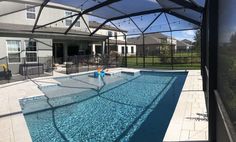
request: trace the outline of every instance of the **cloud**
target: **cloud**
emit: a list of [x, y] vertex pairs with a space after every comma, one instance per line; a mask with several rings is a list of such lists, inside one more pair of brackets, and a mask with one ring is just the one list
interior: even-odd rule
[[157, 1], [155, 0], [146, 0], [153, 3], [157, 3]]
[[189, 30], [187, 31], [182, 31], [182, 33], [188, 36], [194, 36], [195, 34], [195, 30]]
[[174, 37], [179, 40], [187, 39], [193, 41], [194, 41], [194, 38], [196, 30], [187, 30], [187, 31], [173, 32], [173, 37]]

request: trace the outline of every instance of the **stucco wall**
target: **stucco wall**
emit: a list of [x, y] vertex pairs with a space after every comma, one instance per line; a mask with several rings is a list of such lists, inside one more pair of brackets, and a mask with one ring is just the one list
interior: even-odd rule
[[[117, 40], [125, 41], [124, 40], [123, 33], [118, 31], [114, 31], [105, 29], [101, 29], [97, 31], [96, 34], [100, 34], [103, 35], [108, 36], [108, 31], [111, 31], [113, 36], [115, 36], [115, 32], [117, 32]], [[96, 30], [94, 28], [90, 28], [91, 32], [92, 31]], [[110, 37], [110, 39], [115, 40], [115, 37]]]
[[[128, 56], [132, 55], [136, 55], [136, 45], [127, 45], [128, 50], [127, 54]], [[118, 45], [118, 53], [121, 54], [122, 54], [122, 47], [125, 47], [125, 45]], [[134, 53], [131, 53], [131, 47], [134, 47]]]
[[[31, 25], [33, 26], [35, 22], [35, 19], [27, 19], [26, 14], [27, 13], [26, 10], [11, 14], [6, 16], [0, 17], [0, 22], [3, 23], [18, 24], [27, 25]], [[45, 7], [42, 12], [40, 18], [38, 22], [38, 25], [42, 25], [59, 19], [65, 17], [65, 10], [56, 9]], [[1, 11], [5, 11], [3, 12], [5, 13], [9, 11], [25, 8], [26, 8], [26, 6], [25, 4], [21, 4], [9, 2], [1, 2], [0, 7]], [[80, 27], [75, 27], [75, 25], [72, 29], [83, 31], [87, 30], [87, 28], [85, 24], [81, 18], [80, 23]], [[67, 28], [67, 26], [65, 26], [65, 20], [53, 24], [51, 25], [52, 27]], [[36, 18], [39, 10], [39, 7], [36, 7]], [[88, 21], [88, 16], [86, 15], [84, 15], [85, 20]], [[77, 13], [72, 13], [75, 14]], [[75, 16], [74, 19], [76, 18]]]
[[[52, 55], [52, 39], [36, 39], [37, 41], [37, 48], [38, 50], [37, 55], [41, 60], [42, 62], [42, 57], [43, 58], [47, 59], [46, 58], [50, 59]], [[21, 58], [24, 58], [25, 56], [25, 51], [22, 50], [25, 50], [25, 41], [29, 40], [29, 38], [22, 38], [4, 37], [0, 37], [0, 58], [6, 57], [8, 56], [7, 45], [7, 40], [19, 40], [21, 43]], [[21, 64], [25, 61], [21, 60], [21, 62], [17, 63], [9, 63], [9, 67], [13, 74], [14, 73], [19, 73], [19, 64]]]

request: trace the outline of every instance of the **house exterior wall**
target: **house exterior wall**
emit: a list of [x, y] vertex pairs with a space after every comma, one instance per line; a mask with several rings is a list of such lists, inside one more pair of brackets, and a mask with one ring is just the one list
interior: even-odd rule
[[[21, 47], [20, 54], [20, 58], [21, 58], [20, 62], [9, 63], [8, 61], [9, 68], [12, 72], [13, 73], [19, 73], [19, 65], [24, 63], [24, 59], [26, 56], [26, 49], [25, 42], [29, 40], [29, 38], [22, 38], [4, 37], [0, 37], [0, 58], [8, 57], [7, 41], [10, 40], [20, 41], [20, 49]], [[51, 59], [52, 55], [52, 39], [35, 39], [37, 40], [36, 44], [37, 50], [37, 57], [41, 58], [40, 59], [40, 62], [46, 62], [47, 59]], [[4, 63], [6, 63], [5, 60]]]
[[[33, 29], [33, 27], [40, 8], [40, 6], [36, 7], [35, 8], [35, 19], [28, 19], [27, 16], [27, 10], [25, 10], [10, 14], [3, 16], [0, 17], [0, 23], [24, 25], [32, 26]], [[45, 6], [42, 12], [37, 25], [43, 25], [57, 20], [66, 16], [65, 12], [67, 12], [66, 10], [50, 8]], [[40, 62], [44, 62], [44, 58], [49, 58], [53, 56], [53, 42], [57, 40], [55, 35], [55, 39], [35, 39], [39, 41], [38, 43], [37, 41], [37, 57], [41, 58], [40, 59]], [[25, 38], [9, 37], [0, 37], [0, 59], [8, 56], [7, 46], [6, 44], [7, 40], [15, 40], [20, 41], [21, 49], [22, 53], [20, 53], [20, 58], [22, 58], [26, 57], [25, 48], [25, 41], [30, 39]], [[11, 2], [3, 1], [0, 5], [0, 15], [6, 13], [14, 11], [12, 10], [17, 10], [24, 9], [28, 6], [34, 6], [32, 5], [27, 5], [27, 4]], [[70, 40], [66, 41], [58, 40], [60, 41], [64, 43], [65, 50], [64, 52], [65, 58], [67, 57], [68, 47], [72, 44], [74, 44], [74, 46], [79, 46], [81, 50], [86, 50], [87, 47], [88, 49], [88, 42], [84, 41], [74, 40], [75, 41]], [[82, 31], [88, 31], [86, 25], [82, 19], [80, 19], [80, 26], [73, 26], [72, 28], [73, 30]], [[49, 25], [51, 26], [49, 27], [62, 28], [66, 30], [69, 26], [65, 24], [66, 19], [62, 21]], [[9, 66], [14, 74], [19, 72], [19, 65], [23, 63], [22, 59], [21, 62], [13, 63], [9, 63]], [[83, 15], [84, 18], [87, 24], [88, 22], [89, 19], [87, 15]], [[72, 23], [76, 17], [76, 16], [72, 18], [71, 17]], [[50, 6], [55, 4], [50, 2]], [[72, 12], [72, 14], [77, 14], [73, 12]], [[67, 7], [66, 5], [65, 8]]]
[[[171, 39], [169, 36], [167, 39], [167, 43], [171, 43], [169, 44], [173, 43], [171, 44], [175, 46], [172, 47], [175, 49], [176, 52], [177, 48], [177, 40], [173, 38]], [[171, 41], [172, 39], [172, 43]]]
[[[101, 29], [97, 31], [96, 34], [99, 34], [108, 36], [108, 32], [110, 31], [111, 32], [113, 37], [108, 38], [111, 40], [116, 40], [115, 36], [114, 38], [116, 32], [117, 34], [117, 40], [121, 41], [125, 41], [124, 37], [122, 32], [111, 30], [105, 29]], [[127, 45], [128, 51], [127, 55], [129, 56], [134, 55], [136, 55], [136, 45]], [[118, 48], [117, 49], [117, 53], [122, 55], [122, 47], [126, 46], [123, 44], [117, 44]], [[131, 47], [135, 48], [134, 49], [134, 53], [131, 53]], [[89, 28], [92, 30], [90, 31], [96, 30], [93, 28]]]
[[[115, 36], [115, 33], [117, 33], [117, 40], [125, 41], [123, 40], [125, 40], [122, 32], [111, 30], [103, 29], [101, 29], [97, 31], [96, 34], [104, 35], [108, 36], [108, 32], [111, 31], [112, 32], [112, 36]], [[111, 40], [116, 40], [116, 38], [114, 37], [110, 37]], [[91, 31], [94, 31], [96, 29], [94, 28], [90, 28]]]
[[[17, 12], [12, 14], [0, 17], [0, 22], [3, 23], [17, 24], [26, 25], [31, 25], [33, 26], [35, 22], [35, 19], [27, 19], [27, 11], [25, 10], [23, 11]], [[38, 22], [38, 25], [43, 25], [59, 19], [65, 17], [66, 17], [65, 12], [65, 10], [55, 9], [47, 7], [44, 7]], [[26, 8], [27, 5], [25, 4], [21, 4], [9, 2], [4, 2], [6, 1], [2, 2], [1, 1], [0, 9], [3, 11], [9, 11], [9, 9], [13, 10], [14, 9], [21, 9]], [[74, 25], [72, 29], [83, 31], [88, 31], [86, 26], [82, 19], [80, 21], [80, 27], [76, 27]], [[58, 22], [51, 25], [51, 27], [65, 28], [69, 27], [65, 25], [65, 20], [62, 21]], [[36, 12], [36, 18], [40, 7], [37, 7], [35, 8]], [[82, 16], [84, 17], [86, 22], [88, 21], [88, 16], [86, 15]], [[75, 16], [72, 20], [76, 18]], [[74, 13], [72, 14], [77, 14], [75, 13]]]
[[[25, 47], [25, 41], [27, 41], [30, 39], [28, 38], [23, 38], [7, 37], [0, 37], [0, 58], [2, 58], [8, 56], [7, 45], [7, 41], [10, 40], [15, 40], [20, 41], [21, 49], [22, 52], [21, 55], [22, 58], [25, 57], [25, 51], [24, 53]], [[38, 57], [45, 57], [52, 56], [52, 43], [53, 43], [52, 39], [35, 39], [38, 41], [37, 44], [38, 53]]]
[[[160, 54], [160, 51], [161, 45], [145, 45], [145, 56], [149, 56], [158, 55]], [[141, 45], [137, 45], [137, 54], [138, 56], [142, 56], [143, 54], [143, 46]]]
[[[136, 55], [136, 45], [127, 45], [127, 51], [128, 49], [127, 54], [129, 56]], [[118, 51], [117, 52], [122, 55], [122, 47], [125, 47], [125, 45], [118, 45]], [[135, 52], [131, 53], [131, 47], [135, 48], [134, 49], [134, 51]], [[124, 53], [123, 55], [125, 55]]]

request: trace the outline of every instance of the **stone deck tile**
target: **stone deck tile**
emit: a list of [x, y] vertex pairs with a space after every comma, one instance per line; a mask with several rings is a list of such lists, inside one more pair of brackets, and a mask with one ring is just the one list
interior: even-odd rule
[[165, 141], [196, 141], [194, 140], [201, 141], [207, 141], [208, 139], [208, 123], [207, 119], [203, 115], [207, 114], [206, 113], [206, 107], [204, 93], [202, 90], [202, 81], [200, 73], [200, 71], [196, 70], [190, 70], [187, 77], [181, 94], [174, 113], [171, 120], [165, 135], [164, 140]]

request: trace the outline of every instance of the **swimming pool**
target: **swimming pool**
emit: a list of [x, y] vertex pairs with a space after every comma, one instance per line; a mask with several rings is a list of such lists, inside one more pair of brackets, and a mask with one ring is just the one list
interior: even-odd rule
[[[104, 80], [100, 79], [91, 79], [88, 75], [76, 76], [69, 78], [58, 78], [57, 80], [62, 83], [58, 86], [43, 88], [42, 91], [48, 96], [25, 101], [23, 105], [22, 105], [25, 118], [33, 141], [36, 142], [60, 142], [69, 141], [78, 142], [89, 141], [93, 142], [128, 141], [162, 141], [180, 94], [187, 74], [186, 72], [172, 73], [150, 72], [141, 72], [139, 75], [123, 74], [116, 76], [105, 77]], [[77, 81], [78, 85], [73, 82], [73, 81]], [[69, 93], [65, 95], [60, 95], [64, 93]], [[41, 108], [36, 111], [35, 108]], [[77, 85], [76, 87], [72, 85]]]

